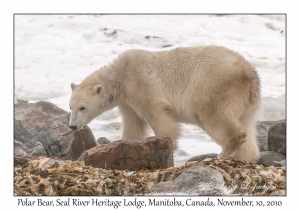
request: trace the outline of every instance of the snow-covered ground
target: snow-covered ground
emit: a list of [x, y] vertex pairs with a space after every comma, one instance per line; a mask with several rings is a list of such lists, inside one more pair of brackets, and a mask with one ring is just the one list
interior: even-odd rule
[[[286, 85], [285, 54], [285, 16], [281, 15], [192, 15], [15, 15], [15, 98], [32, 102], [43, 100], [51, 102], [69, 112], [68, 104], [71, 93], [70, 82], [79, 83], [89, 74], [107, 64], [124, 51], [130, 49], [165, 50], [183, 46], [210, 45], [221, 45], [239, 52], [256, 67], [261, 79], [263, 102], [259, 120], [277, 120], [285, 118], [285, 89]], [[177, 166], [181, 164], [190, 157], [205, 153], [220, 152], [221, 148], [198, 127], [190, 125], [182, 125], [182, 135], [178, 140], [179, 150], [175, 152], [174, 159]], [[122, 132], [121, 118], [117, 108], [100, 115], [89, 124], [96, 138], [104, 136], [111, 140], [119, 140]]]

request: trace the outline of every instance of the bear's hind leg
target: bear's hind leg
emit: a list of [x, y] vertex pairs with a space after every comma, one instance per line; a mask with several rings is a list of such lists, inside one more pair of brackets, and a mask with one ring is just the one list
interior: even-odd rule
[[246, 133], [246, 141], [236, 153], [237, 154], [234, 154], [233, 158], [247, 161], [252, 162], [256, 162], [259, 157], [259, 149], [256, 137], [256, 111], [250, 112], [250, 110], [248, 114], [247, 111], [244, 116], [241, 118], [241, 122]]
[[147, 137], [148, 132], [148, 126], [146, 122], [139, 116], [137, 114], [131, 107], [124, 105], [118, 107], [120, 111], [122, 116], [123, 126], [123, 130], [122, 139], [139, 139]]
[[204, 128], [210, 136], [212, 136], [218, 144], [220, 144], [222, 148], [222, 152], [218, 155], [218, 158], [232, 158], [246, 141], [246, 134], [241, 123], [237, 120], [225, 120], [209, 125], [204, 125]]

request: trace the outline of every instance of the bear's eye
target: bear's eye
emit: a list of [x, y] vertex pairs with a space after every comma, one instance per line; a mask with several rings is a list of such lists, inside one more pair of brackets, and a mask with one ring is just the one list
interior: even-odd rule
[[70, 109], [71, 111], [71, 106]]
[[80, 109], [81, 111], [86, 109], [84, 108], [86, 107], [80, 107], [79, 111]]

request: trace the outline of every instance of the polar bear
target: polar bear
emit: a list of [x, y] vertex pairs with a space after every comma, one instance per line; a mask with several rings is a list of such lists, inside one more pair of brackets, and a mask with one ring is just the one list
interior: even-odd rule
[[69, 127], [74, 130], [82, 128], [94, 118], [104, 112], [118, 106], [122, 116], [123, 124], [123, 132], [122, 139], [139, 139], [147, 136], [148, 125], [150, 126], [156, 135], [163, 135], [170, 136], [173, 140], [176, 149], [176, 140], [180, 132], [180, 123], [196, 124], [207, 132], [223, 149], [217, 158], [232, 158], [254, 162], [259, 156], [255, 125], [261, 99], [260, 92], [260, 79], [255, 69], [238, 53], [221, 46], [200, 46], [198, 47], [182, 47], [166, 51], [151, 52], [144, 50], [133, 49], [124, 52], [110, 64], [101, 68], [85, 78], [80, 85], [71, 84], [72, 94], [69, 102], [71, 111]]

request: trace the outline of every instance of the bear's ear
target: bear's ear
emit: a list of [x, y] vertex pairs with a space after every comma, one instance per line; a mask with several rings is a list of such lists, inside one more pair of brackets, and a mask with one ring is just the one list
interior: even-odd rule
[[102, 85], [98, 85], [94, 87], [94, 94], [100, 94], [103, 89], [103, 86]]
[[76, 83], [71, 83], [71, 87], [72, 91], [79, 85], [74, 84]]

